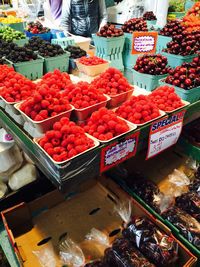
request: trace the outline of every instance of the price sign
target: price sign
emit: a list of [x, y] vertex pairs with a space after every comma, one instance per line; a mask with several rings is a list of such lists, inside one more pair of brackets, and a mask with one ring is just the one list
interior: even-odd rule
[[137, 146], [139, 138], [139, 132], [136, 132], [126, 137], [120, 141], [118, 142], [113, 143], [103, 148], [101, 152], [101, 164], [100, 168], [101, 172], [103, 172], [126, 160], [131, 157], [135, 156], [137, 150]]
[[180, 136], [182, 129], [184, 116], [185, 114], [185, 110], [176, 113], [169, 117], [166, 117], [153, 123], [152, 123], [150, 131], [148, 149], [147, 158], [145, 159], [148, 159], [158, 154], [168, 148], [174, 145], [178, 140]]
[[134, 31], [133, 36], [132, 54], [138, 54], [155, 53], [156, 51], [156, 47], [157, 43], [158, 33], [156, 32], [135, 32]]

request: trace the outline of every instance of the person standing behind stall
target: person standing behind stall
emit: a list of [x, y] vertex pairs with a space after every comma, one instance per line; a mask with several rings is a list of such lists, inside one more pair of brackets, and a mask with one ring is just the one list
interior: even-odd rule
[[96, 33], [98, 31], [100, 27], [104, 26], [107, 22], [107, 13], [106, 9], [105, 0], [63, 0], [62, 12], [61, 19], [61, 26], [63, 30], [70, 33], [74, 35], [78, 35], [86, 37], [90, 37], [92, 33]]

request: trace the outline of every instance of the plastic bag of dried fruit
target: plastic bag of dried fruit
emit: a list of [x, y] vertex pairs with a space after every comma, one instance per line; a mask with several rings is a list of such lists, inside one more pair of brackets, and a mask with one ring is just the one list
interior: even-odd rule
[[130, 202], [126, 204], [120, 202], [116, 209], [120, 215], [124, 219], [125, 217], [125, 227], [122, 233], [123, 237], [127, 239], [139, 249], [143, 254], [146, 257], [155, 264], [159, 266], [166, 266], [169, 264], [173, 264], [177, 261], [178, 257], [178, 243], [171, 237], [166, 234], [162, 231], [153, 223], [148, 218], [144, 217], [130, 217], [131, 206]]
[[154, 264], [150, 263], [142, 254], [142, 253], [131, 244], [131, 242], [126, 239], [122, 237], [120, 238], [116, 238], [112, 244], [109, 244], [109, 237], [104, 233], [94, 228], [93, 228], [90, 233], [86, 236], [86, 239], [93, 243], [98, 243], [106, 248], [104, 252], [104, 256], [102, 260], [99, 260], [86, 264], [85, 267], [108, 267], [106, 266], [130, 267], [139, 266], [154, 267]]

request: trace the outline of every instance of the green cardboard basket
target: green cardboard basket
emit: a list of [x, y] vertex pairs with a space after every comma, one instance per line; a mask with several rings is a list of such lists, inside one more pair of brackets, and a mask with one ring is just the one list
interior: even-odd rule
[[168, 65], [172, 67], [173, 68], [178, 67], [176, 66], [181, 66], [182, 64], [182, 63], [186, 62], [190, 62], [194, 59], [193, 58], [197, 56], [197, 54], [190, 55], [186, 56], [177, 55], [164, 52], [161, 52], [161, 54], [167, 57], [168, 61]]
[[18, 23], [12, 23], [8, 24], [4, 23], [1, 23], [2, 26], [6, 26], [11, 28], [17, 31], [25, 32], [24, 31], [25, 26], [24, 22], [20, 22]]
[[40, 57], [38, 59], [24, 62], [14, 63], [6, 59], [8, 62], [9, 63], [14, 67], [15, 71], [20, 73], [26, 77], [27, 78], [31, 80], [35, 80], [41, 78], [43, 75], [43, 69], [44, 59]]
[[61, 46], [63, 48], [65, 48], [70, 45], [75, 45], [75, 42], [73, 38], [71, 37], [65, 37], [67, 38], [53, 39], [51, 41], [52, 44], [57, 44]]
[[123, 72], [124, 71], [124, 67], [123, 62], [122, 53], [115, 54], [108, 56], [107, 56], [103, 54], [101, 54], [95, 53], [95, 55], [106, 60], [110, 62], [109, 66], [112, 67], [116, 68]]
[[133, 69], [132, 71], [133, 77], [133, 84], [139, 87], [147, 90], [148, 91], [152, 91], [158, 87], [159, 85], [159, 81], [164, 78], [167, 77], [167, 74], [161, 75], [153, 75], [141, 73]]
[[164, 85], [171, 86], [175, 88], [175, 91], [182, 99], [191, 103], [193, 103], [199, 100], [200, 98], [200, 86], [189, 90], [186, 90], [182, 88], [166, 83], [162, 78], [159, 82], [160, 85]]
[[173, 40], [172, 39], [171, 37], [170, 37], [159, 35], [158, 36], [156, 50], [157, 53], [161, 53], [164, 48], [167, 48], [167, 43]]
[[23, 38], [25, 39], [13, 40], [13, 43], [15, 43], [19, 46], [21, 47], [28, 43], [29, 39], [30, 38]]
[[195, 2], [190, 0], [186, 0], [185, 5], [185, 11], [187, 11], [191, 8], [192, 8], [195, 3]]
[[55, 69], [59, 69], [62, 72], [68, 72], [69, 66], [69, 60], [70, 54], [71, 53], [67, 52], [63, 54], [55, 57], [43, 57], [44, 61], [44, 74], [49, 72], [53, 72]]
[[138, 56], [141, 56], [141, 54], [139, 55], [132, 55], [131, 50], [124, 50], [122, 54], [123, 58], [123, 64], [125, 68], [127, 68], [132, 69], [136, 63]]
[[96, 53], [100, 55], [109, 56], [118, 54], [122, 54], [124, 46], [125, 40], [125, 36], [116, 37], [110, 38], [100, 37], [95, 34], [92, 35], [93, 38], [96, 50]]

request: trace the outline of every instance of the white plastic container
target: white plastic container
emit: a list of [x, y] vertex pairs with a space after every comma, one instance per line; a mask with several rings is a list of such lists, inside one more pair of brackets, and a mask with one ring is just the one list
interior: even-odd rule
[[79, 62], [79, 60], [76, 60], [76, 63], [79, 71], [85, 73], [86, 75], [91, 76], [93, 77], [98, 75], [102, 73], [108, 69], [110, 63], [108, 62], [102, 64], [94, 65], [91, 66], [85, 65]]
[[8, 183], [9, 187], [14, 191], [15, 191], [24, 186], [36, 180], [37, 179], [37, 175], [36, 168], [33, 164], [28, 163], [25, 165], [20, 169], [13, 174], [11, 176]]

